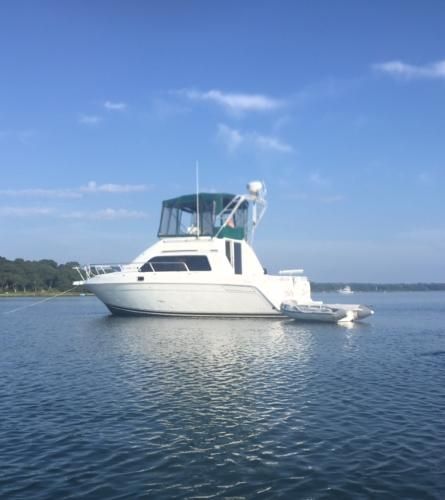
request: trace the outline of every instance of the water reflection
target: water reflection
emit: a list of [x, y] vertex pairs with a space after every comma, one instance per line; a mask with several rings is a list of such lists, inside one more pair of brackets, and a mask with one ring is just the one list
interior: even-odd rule
[[162, 408], [156, 414], [165, 430], [171, 427], [171, 418], [177, 423], [177, 416], [181, 415], [181, 422], [197, 440], [203, 430], [205, 435], [225, 436], [225, 443], [229, 430], [246, 439], [281, 425], [291, 414], [286, 400], [278, 400], [276, 395], [288, 390], [288, 397], [298, 398], [305, 388], [307, 375], [311, 370], [304, 367], [310, 362], [315, 331], [305, 326], [283, 321], [158, 318], [139, 318], [135, 319], [106, 317], [101, 319], [107, 326], [101, 329], [113, 342], [121, 357], [122, 378], [137, 395], [134, 399], [145, 400], [150, 406], [153, 400], [162, 401]]
[[443, 294], [432, 302], [404, 303], [404, 297], [383, 299], [373, 320], [350, 328], [326, 324], [300, 324], [290, 321], [123, 318], [110, 317], [99, 303], [91, 298], [55, 301], [44, 307], [30, 309], [26, 316], [9, 316], [2, 324], [1, 364], [4, 383], [0, 385], [0, 447], [6, 465], [1, 487], [4, 498], [62, 498], [75, 497], [140, 498], [255, 497], [286, 498], [373, 498], [379, 490], [394, 498], [442, 498], [445, 436], [443, 430], [444, 373]]
[[293, 323], [290, 329], [285, 321], [278, 320], [183, 318], [120, 318], [108, 316], [95, 319], [101, 326], [100, 330], [112, 336], [116, 345], [124, 351], [129, 351], [143, 358], [189, 360], [199, 356], [203, 361], [215, 363], [219, 360], [226, 363], [229, 359], [247, 362], [253, 360], [257, 362], [270, 360], [289, 355], [289, 350], [302, 362], [311, 354], [312, 329]]

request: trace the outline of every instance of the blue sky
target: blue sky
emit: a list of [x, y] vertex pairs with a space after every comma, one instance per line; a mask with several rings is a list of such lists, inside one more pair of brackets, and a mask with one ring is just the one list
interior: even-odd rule
[[444, 2], [431, 0], [425, 3], [410, 1], [283, 1], [209, 2], [199, 1], [57, 2], [2, 1], [0, 9], [0, 255], [10, 258], [52, 258], [60, 262], [126, 262], [155, 240], [161, 200], [194, 191], [194, 163], [199, 160], [202, 189], [241, 192], [250, 179], [265, 179], [268, 189], [269, 208], [256, 237], [255, 248], [269, 270], [302, 266], [315, 281], [445, 281], [445, 59]]

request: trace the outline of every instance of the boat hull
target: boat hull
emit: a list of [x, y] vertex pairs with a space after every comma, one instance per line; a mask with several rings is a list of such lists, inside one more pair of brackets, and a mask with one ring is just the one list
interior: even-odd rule
[[105, 283], [97, 284], [86, 284], [89, 291], [93, 292], [107, 307], [113, 314], [128, 316], [195, 316], [218, 317], [280, 317], [281, 313], [260, 290], [253, 286], [226, 284], [205, 284], [164, 283], [148, 284], [131, 283], [123, 284], [109, 284]]

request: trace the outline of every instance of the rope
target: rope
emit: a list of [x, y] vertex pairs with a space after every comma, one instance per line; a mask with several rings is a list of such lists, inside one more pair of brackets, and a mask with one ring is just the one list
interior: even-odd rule
[[56, 298], [67, 293], [68, 293], [78, 287], [76, 286], [75, 286], [70, 289], [50, 297], [48, 297], [42, 300], [28, 304], [25, 305], [8, 311], [3, 312], [3, 314], [8, 314], [31, 307], [41, 304], [48, 301]]

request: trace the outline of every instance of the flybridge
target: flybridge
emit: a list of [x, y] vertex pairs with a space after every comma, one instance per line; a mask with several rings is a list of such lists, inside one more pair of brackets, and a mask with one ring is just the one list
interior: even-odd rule
[[[171, 237], [202, 236], [234, 239], [251, 241], [255, 227], [258, 223], [265, 209], [265, 201], [263, 195], [263, 184], [258, 182], [247, 195], [236, 195], [228, 193], [206, 193], [192, 194], [170, 199], [163, 201], [158, 237], [163, 238]], [[261, 210], [260, 217], [257, 216], [257, 204], [261, 204]]]

